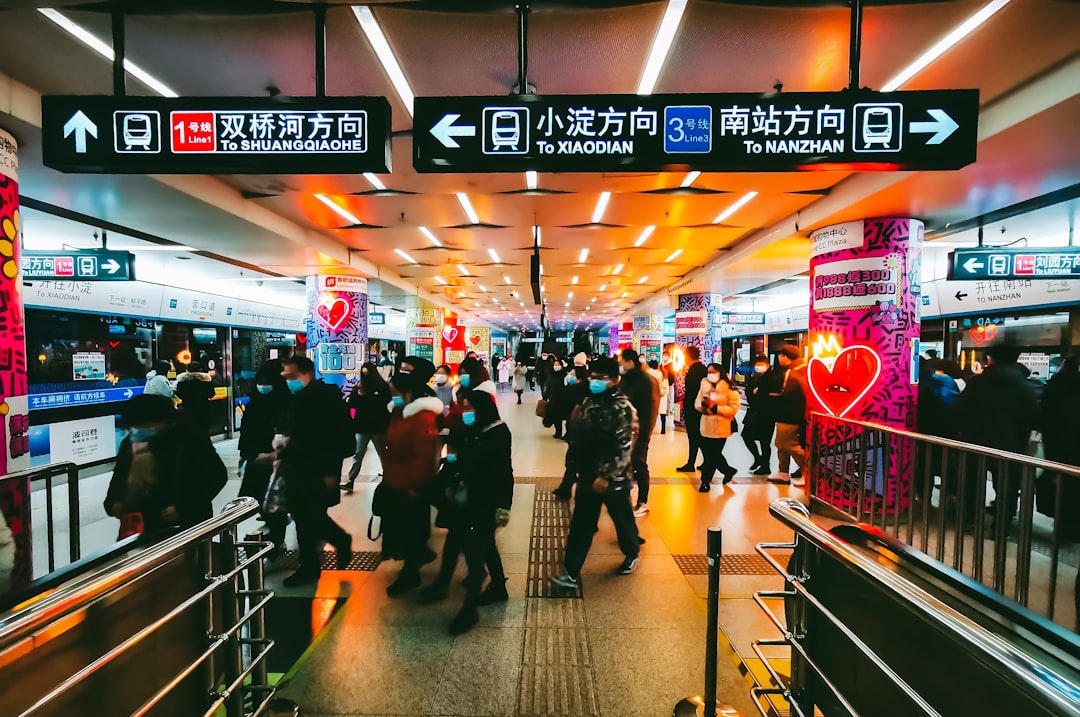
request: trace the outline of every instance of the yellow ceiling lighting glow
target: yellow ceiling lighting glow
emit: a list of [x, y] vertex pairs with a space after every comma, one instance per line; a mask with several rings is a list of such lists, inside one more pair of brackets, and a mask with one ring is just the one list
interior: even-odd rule
[[719, 224], [729, 218], [750, 201], [759, 194], [756, 190], [747, 193], [733, 204], [722, 212], [714, 219], [713, 224]]
[[650, 225], [645, 228], [640, 236], [636, 241], [634, 245], [635, 247], [639, 247], [643, 245], [652, 234], [656, 228], [654, 225]]
[[[40, 8], [38, 12], [110, 62], [114, 61], [115, 55], [112, 47], [81, 26], [54, 9], [50, 8]], [[178, 93], [135, 63], [125, 57], [124, 62], [124, 68], [127, 72], [163, 97], [172, 98], [179, 97]]]
[[985, 22], [1008, 4], [1011, 0], [992, 0], [936, 43], [927, 51], [881, 87], [881, 92], [890, 92], [896, 90], [920, 72]]
[[665, 259], [665, 263], [668, 263], [672, 261], [676, 258], [682, 253], [683, 249], [680, 248], [675, 251]]
[[611, 196], [611, 192], [607, 191], [603, 191], [600, 196], [594, 211], [592, 218], [592, 224], [600, 223], [602, 219]]
[[409, 116], [413, 116], [414, 94], [389, 44], [370, 7], [364, 6], [353, 6], [352, 9], [360, 25], [361, 29], [371, 45]]
[[419, 226], [419, 231], [426, 236], [431, 243], [435, 246], [440, 248], [443, 246], [442, 244], [429, 229], [423, 226]]
[[669, 54], [674, 38], [687, 4], [687, 0], [669, 0], [666, 7], [651, 48], [637, 89], [637, 95], [649, 95], [653, 93], [660, 72]]
[[393, 250], [405, 260], [411, 264], [417, 264], [416, 260], [411, 257], [408, 253], [399, 248]]
[[459, 192], [455, 195], [471, 224], [479, 224], [479, 218], [471, 203], [470, 199], [466, 193]]
[[315, 198], [317, 199], [351, 224], [356, 225], [364, 224], [361, 220], [327, 196], [323, 194], [314, 194]]

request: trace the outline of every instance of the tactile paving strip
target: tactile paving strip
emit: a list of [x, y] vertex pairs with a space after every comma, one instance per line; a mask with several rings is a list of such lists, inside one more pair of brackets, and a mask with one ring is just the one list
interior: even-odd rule
[[526, 597], [537, 598], [581, 598], [581, 588], [570, 590], [553, 585], [551, 579], [562, 574], [566, 538], [569, 528], [571, 513], [569, 502], [559, 500], [549, 492], [539, 490], [535, 496], [526, 591]]
[[536, 628], [526, 627], [525, 634], [518, 711], [519, 717], [596, 717], [600, 715], [587, 632], [584, 628]]
[[[344, 570], [351, 571], [360, 571], [371, 572], [377, 569], [382, 560], [380, 552], [354, 552], [349, 564]], [[337, 570], [337, 553], [332, 551], [323, 551], [321, 561], [321, 570]], [[284, 553], [282, 561], [289, 565], [295, 565], [297, 561], [297, 551], [289, 550]]]
[[[734, 554], [721, 556], [720, 567], [721, 575], [777, 575], [776, 570], [763, 558], [757, 554]], [[685, 554], [672, 556], [681, 571], [686, 575], [708, 575], [708, 556], [703, 554]]]

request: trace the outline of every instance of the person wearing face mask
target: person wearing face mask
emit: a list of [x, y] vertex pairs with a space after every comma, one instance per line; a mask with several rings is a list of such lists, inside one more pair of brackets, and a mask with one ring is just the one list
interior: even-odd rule
[[658, 415], [660, 423], [660, 435], [666, 434], [666, 420], [669, 409], [669, 403], [668, 399], [670, 390], [670, 385], [660, 363], [654, 359], [648, 362], [647, 372], [657, 383], [659, 390], [659, 396]]
[[566, 390], [561, 394], [559, 401], [549, 404], [548, 411], [565, 419], [567, 426], [565, 436], [568, 445], [564, 460], [564, 475], [560, 484], [552, 493], [561, 500], [568, 500], [572, 494], [573, 487], [578, 477], [577, 456], [580, 445], [573, 427], [572, 415], [590, 394], [589, 379], [589, 369], [585, 366], [577, 366], [572, 372], [568, 373]]
[[106, 514], [117, 518], [128, 513], [142, 513], [146, 534], [172, 526], [189, 528], [213, 516], [212, 500], [226, 484], [228, 472], [203, 427], [181, 415], [170, 398], [152, 394], [135, 396], [122, 405], [120, 416], [129, 433], [119, 445], [116, 463], [104, 502]]
[[528, 373], [528, 368], [522, 362], [518, 361], [513, 369], [512, 388], [517, 397], [517, 404], [522, 405], [522, 396], [527, 385]]
[[496, 384], [491, 380], [489, 372], [477, 358], [466, 357], [458, 367], [458, 385], [454, 390], [454, 401], [449, 422], [452, 428], [460, 427], [461, 401], [462, 392], [473, 390], [483, 391], [495, 396], [497, 392]]
[[275, 453], [286, 487], [286, 502], [296, 524], [298, 547], [298, 568], [294, 574], [285, 579], [284, 586], [291, 587], [316, 583], [321, 572], [320, 543], [324, 541], [336, 548], [338, 569], [344, 569], [352, 558], [352, 537], [328, 516], [328, 508], [341, 502], [339, 489], [343, 459], [355, 453], [356, 445], [352, 421], [339, 388], [316, 379], [314, 362], [305, 356], [291, 356], [283, 362], [282, 375], [291, 394], [284, 433], [289, 441]]
[[423, 385], [417, 389], [425, 396], [435, 396], [433, 389], [427, 383], [436, 371], [435, 365], [429, 360], [420, 356], [410, 355], [401, 359], [400, 367], [398, 373], [423, 377]]
[[383, 454], [386, 429], [389, 424], [390, 416], [386, 407], [390, 400], [390, 387], [381, 377], [375, 364], [370, 362], [362, 364], [360, 381], [353, 387], [346, 402], [351, 413], [356, 442], [356, 446], [347, 481], [339, 487], [347, 493], [352, 493], [356, 479], [360, 472], [369, 445], [374, 445], [376, 452], [381, 458]]
[[[274, 436], [280, 432], [286, 415], [289, 392], [281, 373], [281, 362], [277, 360], [268, 360], [258, 369], [255, 376], [255, 388], [250, 394], [241, 426], [238, 447], [243, 467], [239, 496], [256, 498], [262, 503], [271, 479], [273, 444]], [[288, 518], [286, 513], [264, 513], [262, 517], [268, 528], [267, 539], [275, 545], [274, 558], [282, 552]]]
[[696, 346], [689, 346], [684, 349], [687, 363], [685, 378], [683, 404], [683, 417], [688, 439], [689, 455], [685, 464], [675, 469], [679, 472], [692, 472], [696, 470], [695, 464], [701, 441], [700, 425], [702, 416], [694, 406], [697, 398], [696, 389], [706, 377], [707, 373], [706, 367], [700, 362], [700, 349]]
[[[552, 403], [560, 403], [563, 399], [563, 394], [566, 389], [567, 375], [564, 371], [565, 365], [560, 359], [556, 358], [551, 362], [551, 372], [548, 379], [546, 392], [549, 409]], [[554, 425], [554, 438], [562, 440], [564, 435], [565, 416], [554, 416], [550, 419], [545, 411], [544, 426]]]
[[648, 503], [650, 480], [648, 461], [648, 454], [653, 427], [656, 423], [660, 401], [660, 390], [658, 382], [648, 373], [643, 370], [638, 352], [632, 349], [624, 349], [620, 355], [620, 369], [622, 373], [619, 389], [630, 401], [637, 413], [640, 424], [640, 429], [633, 447], [631, 462], [634, 479], [638, 486], [638, 496], [634, 511], [635, 517], [643, 517], [649, 512]]
[[565, 589], [575, 589], [579, 586], [580, 572], [593, 541], [602, 507], [606, 507], [615, 527], [619, 546], [624, 555], [624, 560], [617, 570], [618, 574], [627, 575], [635, 571], [638, 565], [640, 542], [630, 497], [632, 448], [638, 432], [638, 416], [629, 400], [618, 390], [619, 372], [615, 359], [602, 358], [594, 361], [590, 367], [589, 386], [590, 394], [575, 412], [572, 422], [576, 438], [581, 448], [578, 457], [579, 484], [566, 547], [563, 574], [553, 579], [554, 584]]
[[434, 390], [435, 396], [443, 402], [445, 408], [448, 410], [453, 406], [455, 386], [450, 380], [452, 370], [449, 366], [444, 364], [439, 366], [436, 370], [435, 377], [436, 384]]
[[745, 392], [748, 405], [741, 432], [743, 440], [755, 461], [750, 469], [755, 476], [767, 476], [771, 474], [772, 438], [775, 426], [770, 405], [772, 394], [779, 393], [783, 376], [780, 370], [771, 368], [767, 356], [761, 355], [754, 359], [751, 373], [748, 377]]
[[723, 450], [727, 439], [732, 435], [732, 422], [738, 412], [740, 405], [739, 395], [719, 363], [708, 364], [706, 378], [701, 382], [695, 402], [695, 407], [702, 416], [701, 428], [703, 463], [699, 491], [704, 493], [709, 492], [712, 479], [718, 469], [724, 474], [723, 485], [730, 483], [737, 471], [728, 464], [723, 454]]

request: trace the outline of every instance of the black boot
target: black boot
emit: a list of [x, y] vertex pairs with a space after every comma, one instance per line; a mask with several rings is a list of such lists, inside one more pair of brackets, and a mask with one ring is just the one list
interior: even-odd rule
[[476, 599], [475, 605], [480, 606], [484, 606], [508, 601], [509, 597], [506, 587], [506, 580], [505, 578], [500, 581], [492, 581], [489, 585]]

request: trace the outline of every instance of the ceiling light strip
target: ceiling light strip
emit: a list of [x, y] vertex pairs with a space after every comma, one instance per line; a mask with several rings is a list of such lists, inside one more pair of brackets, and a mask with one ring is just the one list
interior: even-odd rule
[[488, 248], [488, 253], [491, 258], [495, 264], [501, 264], [501, 260], [500, 260], [499, 256], [494, 248]]
[[531, 170], [525, 172], [526, 186], [528, 190], [536, 190], [538, 187], [538, 172]]
[[343, 207], [324, 194], [314, 194], [315, 198], [353, 225], [363, 225], [362, 221]]
[[602, 219], [611, 196], [611, 192], [607, 191], [603, 191], [600, 196], [592, 217], [592, 224], [600, 223]]
[[644, 230], [634, 245], [636, 247], [641, 247], [653, 233], [656, 227], [653, 225], [648, 225]]
[[370, 172], [364, 172], [362, 175], [372, 186], [376, 191], [385, 191], [386, 187], [376, 175]]
[[666, 7], [656, 34], [637, 89], [637, 95], [649, 95], [653, 93], [659, 74], [665, 63], [673, 43], [674, 37], [687, 4], [687, 0], [669, 0]]
[[364, 6], [353, 6], [352, 9], [359, 23], [362, 30], [372, 47], [410, 117], [413, 117], [414, 94], [387, 40], [370, 7]]
[[684, 250], [680, 248], [676, 250], [670, 255], [665, 259], [665, 263], [669, 263], [679, 256], [682, 252]]
[[440, 248], [444, 246], [442, 244], [438, 239], [429, 229], [423, 226], [419, 226], [419, 231], [426, 236], [433, 245]]
[[687, 188], [691, 187], [696, 180], [700, 177], [701, 171], [695, 170], [688, 173], [681, 184], [681, 188]]
[[578, 262], [583, 263], [587, 260], [589, 253], [589, 248], [583, 248], [580, 253]]
[[467, 194], [459, 191], [456, 196], [465, 213], [471, 224], [480, 224], [479, 218]]
[[393, 250], [400, 256], [404, 259], [411, 264], [417, 264], [418, 262], [414, 259], [407, 253], [398, 247], [397, 249]]
[[752, 191], [747, 193], [724, 211], [712, 222], [715, 224], [719, 224], [729, 218], [741, 208], [758, 195], [758, 191]]

